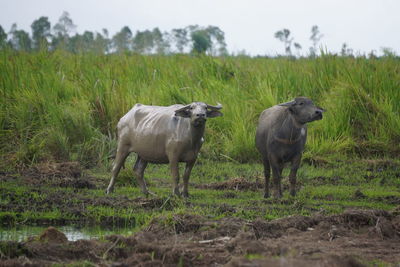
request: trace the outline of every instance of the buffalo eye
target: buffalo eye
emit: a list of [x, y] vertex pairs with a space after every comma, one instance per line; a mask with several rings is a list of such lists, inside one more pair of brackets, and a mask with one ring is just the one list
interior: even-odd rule
[[301, 107], [304, 103], [305, 102], [300, 102], [299, 104]]

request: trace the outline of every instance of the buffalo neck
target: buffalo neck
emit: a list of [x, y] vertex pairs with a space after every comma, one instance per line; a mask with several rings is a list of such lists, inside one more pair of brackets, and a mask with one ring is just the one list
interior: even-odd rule
[[202, 144], [202, 138], [204, 134], [205, 128], [205, 123], [201, 125], [197, 126], [194, 126], [191, 122], [190, 127], [191, 128], [190, 130], [192, 142], [193, 147], [194, 146], [198, 146]]
[[289, 113], [282, 122], [281, 127], [277, 131], [275, 134], [275, 139], [283, 143], [290, 144], [292, 144], [298, 142], [301, 138], [302, 133], [302, 129], [305, 128], [305, 124], [301, 124], [296, 121], [292, 114]]

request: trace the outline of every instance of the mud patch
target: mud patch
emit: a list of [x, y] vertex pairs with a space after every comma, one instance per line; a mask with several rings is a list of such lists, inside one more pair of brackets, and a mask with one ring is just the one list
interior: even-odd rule
[[325, 167], [329, 165], [330, 165], [329, 161], [322, 157], [315, 157], [311, 158], [306, 158], [302, 161], [312, 166], [319, 167]]
[[82, 168], [79, 162], [63, 162], [59, 163], [49, 162], [43, 162], [45, 163], [40, 163], [33, 167], [24, 171], [23, 174], [28, 176], [39, 177], [72, 177], [77, 178], [82, 176]]
[[80, 189], [86, 188], [89, 189], [93, 189], [97, 188], [96, 184], [98, 180], [85, 174], [81, 165], [77, 162], [63, 162], [59, 163], [51, 162], [43, 162], [45, 163], [40, 163], [28, 169], [21, 171], [22, 182], [27, 185], [37, 185], [48, 184], [53, 186], [66, 187], [70, 187]]
[[64, 233], [61, 232], [56, 229], [57, 228], [52, 227], [48, 227], [39, 237], [39, 241], [45, 242], [56, 243], [64, 243], [68, 241], [68, 240]]
[[258, 238], [266, 237], [271, 238], [277, 238], [281, 236], [286, 233], [288, 229], [296, 229], [301, 231], [305, 231], [309, 228], [312, 227], [318, 223], [315, 218], [303, 216], [290, 216], [288, 217], [279, 219], [269, 222], [261, 219], [255, 220], [252, 224], [253, 229], [256, 236]]
[[298, 267], [306, 267], [310, 266], [329, 267], [362, 267], [367, 265], [360, 263], [360, 261], [353, 257], [345, 256], [347, 257], [341, 257], [334, 255], [329, 255], [319, 260], [296, 258], [281, 257], [278, 259], [274, 258], [262, 259], [254, 259], [252, 260], [245, 257], [237, 257], [231, 260], [226, 266], [228, 267], [251, 266], [258, 267], [256, 266], [273, 267], [277, 266]]
[[379, 217], [389, 218], [392, 216], [388, 212], [381, 210], [368, 210], [350, 209], [346, 209], [342, 214], [334, 215], [328, 217], [331, 222], [338, 224], [343, 224], [351, 228], [358, 228], [366, 226], [371, 226], [375, 225]]
[[374, 201], [377, 201], [390, 204], [400, 205], [400, 197], [396, 196], [383, 196], [385, 197], [380, 197], [374, 198]]
[[382, 172], [382, 171], [390, 169], [394, 170], [399, 168], [400, 166], [399, 164], [394, 161], [387, 159], [365, 159], [360, 161], [365, 164], [367, 166], [367, 170], [369, 171]]
[[341, 184], [344, 179], [345, 178], [343, 178], [339, 176], [334, 176], [330, 177], [324, 176], [318, 176], [313, 178], [309, 181], [311, 185], [327, 185], [325, 184], [337, 185]]
[[263, 183], [258, 179], [255, 181], [250, 181], [247, 179], [240, 177], [236, 178], [230, 179], [226, 181], [200, 185], [195, 185], [195, 187], [203, 189], [224, 190], [246, 190], [257, 191], [262, 188], [263, 188]]
[[[395, 265], [400, 261], [400, 252], [398, 231], [400, 224], [400, 217], [380, 210], [352, 210], [336, 215], [324, 216], [320, 214], [311, 217], [295, 216], [269, 221], [261, 219], [250, 221], [232, 217], [215, 220], [192, 214], [179, 214], [157, 217], [145, 229], [131, 236], [112, 235], [100, 240], [65, 241], [62, 237], [62, 242], [41, 242], [39, 237], [26, 242], [0, 242], [1, 256], [0, 265], [20, 265], [27, 264], [44, 266], [56, 263], [72, 263], [78, 261], [87, 261], [98, 265], [129, 266], [135, 265], [148, 266], [174, 266], [178, 265], [195, 266], [225, 265], [230, 266], [288, 266], [363, 266], [372, 260]], [[48, 228], [46, 235], [50, 232]]]

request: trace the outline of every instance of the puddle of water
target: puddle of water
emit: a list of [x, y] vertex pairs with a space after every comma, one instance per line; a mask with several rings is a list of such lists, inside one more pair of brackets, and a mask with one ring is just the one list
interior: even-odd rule
[[[133, 234], [133, 229], [123, 228], [108, 229], [104, 229], [100, 227], [88, 227], [66, 226], [61, 226], [57, 227], [54, 227], [65, 234], [69, 241], [75, 241], [81, 239], [90, 239], [99, 238], [106, 235], [117, 234], [125, 235], [129, 235]], [[22, 225], [24, 226], [8, 227], [0, 227], [0, 241], [11, 240], [20, 242], [26, 240], [28, 237], [40, 235], [48, 227], [42, 226], [32, 226]]]

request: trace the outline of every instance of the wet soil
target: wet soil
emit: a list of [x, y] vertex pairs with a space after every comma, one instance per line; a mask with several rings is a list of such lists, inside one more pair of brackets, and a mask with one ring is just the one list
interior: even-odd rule
[[[130, 236], [110, 235], [100, 239], [69, 241], [64, 234], [57, 229], [57, 225], [71, 223], [70, 220], [35, 221], [34, 223], [52, 225], [39, 235], [31, 237], [22, 242], [8, 241], [0, 241], [0, 266], [47, 266], [80, 262], [92, 263], [99, 266], [216, 266], [220, 265], [233, 266], [364, 266], [372, 262], [387, 265], [400, 263], [400, 206], [392, 211], [349, 209], [340, 214], [332, 215], [317, 212], [309, 217], [296, 215], [270, 221], [263, 219], [247, 220], [235, 217], [236, 207], [226, 204], [218, 205], [220, 212], [230, 216], [218, 219], [192, 214], [175, 214], [171, 216], [158, 216], [138, 232]], [[0, 210], [5, 211], [24, 211], [28, 202], [36, 211], [57, 209], [78, 221], [83, 217], [85, 225], [89, 219], [85, 213], [85, 207], [89, 205], [95, 206], [128, 208], [133, 209], [168, 209], [172, 200], [160, 198], [130, 197], [120, 195], [91, 197], [81, 193], [88, 189], [105, 188], [105, 181], [85, 175], [78, 163], [46, 163], [25, 171], [17, 176], [12, 174], [0, 173], [0, 181], [14, 181], [31, 187], [30, 191], [21, 194], [0, 188], [0, 193], [6, 202], [0, 202]], [[204, 185], [193, 185], [199, 188], [228, 191], [223, 194], [227, 198], [235, 198], [237, 193], [231, 190], [261, 190], [262, 181], [248, 181], [243, 178], [235, 178], [226, 181]], [[130, 226], [124, 219], [115, 217], [105, 217], [92, 221], [97, 224]], [[390, 163], [373, 161], [369, 163], [373, 169], [391, 168]], [[18, 218], [2, 216], [1, 224], [13, 224]], [[353, 197], [360, 200], [365, 197], [362, 191], [356, 190]], [[399, 198], [392, 197], [381, 201], [399, 204]], [[72, 192], [74, 201], [67, 201], [71, 196]], [[321, 177], [321, 181], [326, 182], [325, 177]], [[265, 204], [273, 200], [264, 200]]]
[[157, 217], [143, 230], [131, 236], [110, 235], [101, 240], [87, 240], [69, 241], [56, 228], [50, 227], [40, 235], [23, 242], [0, 241], [0, 266], [49, 266], [55, 263], [70, 263], [78, 261], [88, 261], [101, 266], [174, 266], [181, 264], [185, 266], [215, 266], [219, 265], [234, 266], [362, 266], [373, 261], [388, 264], [400, 263], [400, 215], [379, 210], [358, 210], [350, 209], [341, 214], [326, 216], [319, 214], [310, 217], [300, 216], [293, 216], [270, 221], [259, 219], [251, 221], [233, 217], [214, 220], [196, 215], [174, 215], [173, 218]]
[[239, 178], [234, 178], [224, 181], [220, 182], [216, 182], [208, 184], [204, 184], [194, 185], [195, 187], [203, 189], [224, 190], [244, 190], [259, 191], [262, 187], [263, 189], [263, 184], [260, 179], [255, 180], [257, 181], [249, 181], [248, 179], [241, 177], [237, 177]]

